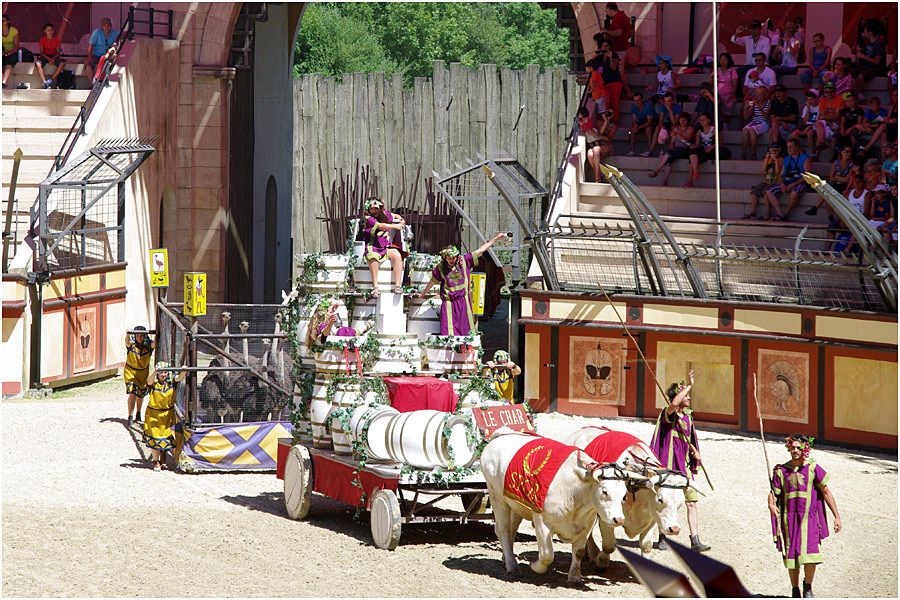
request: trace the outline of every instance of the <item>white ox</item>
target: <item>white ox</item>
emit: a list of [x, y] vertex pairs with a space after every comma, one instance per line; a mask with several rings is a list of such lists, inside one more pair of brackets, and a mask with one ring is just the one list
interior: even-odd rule
[[[668, 535], [678, 535], [680, 531], [678, 514], [684, 503], [684, 488], [689, 487], [689, 481], [684, 475], [663, 468], [647, 445], [641, 442], [622, 450], [618, 457], [604, 457], [600, 460], [612, 461], [624, 469], [647, 469], [648, 480], [634, 480], [629, 486], [629, 491], [623, 504], [625, 521], [622, 527], [627, 538], [638, 538], [642, 553], [649, 554], [658, 529]], [[610, 554], [616, 549], [615, 526], [600, 520], [598, 524], [602, 541], [602, 549], [597, 547], [592, 535], [586, 543], [590, 560], [603, 569], [609, 564]], [[565, 443], [584, 449], [599, 436], [605, 434], [603, 429], [587, 426], [566, 437]], [[599, 459], [592, 456], [593, 461]]]
[[484, 449], [480, 458], [482, 472], [487, 484], [494, 516], [495, 530], [501, 545], [507, 572], [515, 572], [517, 565], [513, 545], [518, 528], [523, 518], [533, 522], [539, 549], [538, 558], [529, 565], [535, 573], [545, 573], [553, 561], [552, 535], [557, 535], [559, 539], [572, 545], [572, 561], [567, 580], [573, 584], [581, 583], [581, 564], [587, 540], [597, 519], [611, 527], [621, 525], [626, 521], [622, 506], [627, 489], [623, 471], [612, 465], [602, 465], [582, 461], [582, 453], [573, 451], [562, 464], [547, 490], [543, 512], [535, 512], [503, 495], [507, 469], [519, 449], [536, 437], [500, 430]]

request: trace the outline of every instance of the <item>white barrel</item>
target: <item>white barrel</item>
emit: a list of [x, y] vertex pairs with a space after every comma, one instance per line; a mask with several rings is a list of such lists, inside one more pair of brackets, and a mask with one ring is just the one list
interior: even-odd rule
[[441, 301], [439, 297], [435, 297], [424, 299], [410, 299], [409, 314], [407, 325], [407, 332], [416, 334], [421, 342], [425, 342], [430, 335], [435, 335], [440, 333], [440, 319]]
[[330, 376], [317, 374], [314, 384], [312, 397], [309, 404], [312, 438], [314, 447], [331, 449], [332, 445], [332, 436], [330, 430], [330, 418], [332, 407], [331, 403], [326, 396], [331, 380]]
[[387, 444], [386, 429], [392, 418], [400, 414], [397, 410], [387, 405], [374, 404], [370, 405], [362, 405], [356, 408], [351, 419], [350, 434], [351, 440], [365, 444], [367, 459], [381, 461], [392, 461], [387, 451]]
[[[358, 266], [354, 269], [353, 278], [355, 288], [360, 291], [369, 291], [373, 289], [371, 274], [368, 264], [364, 260], [364, 264]], [[391, 291], [392, 285], [392, 270], [390, 261], [386, 259], [379, 264], [378, 277], [378, 289], [383, 292]]]
[[313, 293], [324, 294], [342, 292], [347, 285], [349, 277], [351, 257], [344, 254], [322, 254], [318, 260], [315, 274], [303, 272], [305, 262], [310, 255], [302, 253], [299, 257], [301, 266], [300, 280], [305, 287]]
[[[462, 336], [436, 336], [432, 335], [423, 343], [425, 350], [429, 370], [443, 373], [456, 372], [465, 372], [474, 373], [478, 365], [478, 351], [481, 345], [480, 336], [475, 336], [470, 340]], [[471, 353], [461, 353], [456, 350], [462, 345], [469, 345], [475, 347]]]
[[418, 290], [422, 290], [428, 283], [432, 276], [432, 270], [440, 262], [440, 257], [435, 255], [415, 253], [407, 261], [410, 285]]
[[[359, 384], [348, 382], [336, 383], [332, 401], [333, 409], [353, 408], [360, 405], [374, 404], [376, 400], [375, 392], [362, 392]], [[332, 441], [335, 453], [345, 455], [351, 454], [351, 441], [348, 422], [348, 429], [344, 429], [344, 425], [338, 417], [332, 417], [331, 424]]]
[[310, 398], [303, 398], [295, 385], [294, 401], [294, 405], [302, 407], [296, 423], [296, 428], [294, 432], [299, 438], [307, 439], [311, 437], [311, 427], [309, 411]]
[[361, 241], [353, 241], [354, 267], [362, 266], [365, 265], [364, 255], [365, 253], [365, 242]]
[[370, 371], [381, 374], [402, 374], [418, 372], [422, 369], [422, 356], [418, 338], [415, 334], [389, 335], [373, 334], [380, 345], [374, 362]]
[[374, 328], [376, 319], [377, 303], [377, 299], [373, 298], [366, 300], [358, 297], [354, 305], [351, 320], [351, 326], [358, 334], [362, 334]]
[[315, 363], [315, 357], [312, 351], [308, 347], [306, 342], [310, 319], [316, 308], [316, 304], [309, 306], [303, 306], [300, 311], [299, 318], [297, 325], [297, 339], [299, 356], [303, 365], [313, 366]]
[[330, 375], [343, 374], [353, 374], [357, 372], [357, 353], [352, 349], [362, 345], [365, 341], [365, 337], [348, 337], [328, 336], [325, 343], [329, 343], [350, 346], [350, 350], [345, 354], [343, 348], [322, 347], [317, 351], [315, 360], [316, 372]]
[[[421, 468], [445, 468], [469, 466], [475, 460], [474, 449], [467, 439], [467, 429], [468, 417], [432, 410], [420, 410], [398, 414], [391, 419], [386, 430], [388, 455], [395, 461]], [[444, 430], [449, 428], [449, 437], [445, 437]]]

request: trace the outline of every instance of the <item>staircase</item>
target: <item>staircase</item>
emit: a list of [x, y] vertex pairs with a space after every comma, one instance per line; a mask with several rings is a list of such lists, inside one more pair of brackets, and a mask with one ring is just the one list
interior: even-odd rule
[[[17, 148], [21, 149], [23, 154], [19, 169], [12, 212], [13, 216], [10, 234], [12, 238], [10, 257], [14, 256], [16, 244], [22, 240], [29, 224], [29, 212], [38, 195], [38, 186], [50, 173], [55, 157], [90, 91], [86, 89], [82, 90], [28, 89], [21, 90], [12, 88], [2, 90], [2, 178], [4, 191], [8, 192], [13, 166], [13, 156]], [[5, 193], [2, 198], [2, 210], [4, 224], [8, 208], [7, 197]]]

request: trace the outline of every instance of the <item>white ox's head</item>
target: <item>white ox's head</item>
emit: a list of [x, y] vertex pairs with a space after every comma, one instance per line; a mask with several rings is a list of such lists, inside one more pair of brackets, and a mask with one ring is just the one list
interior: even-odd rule
[[647, 479], [636, 474], [625, 471], [614, 464], [600, 465], [596, 463], [583, 463], [579, 457], [578, 472], [584, 480], [591, 482], [591, 500], [600, 520], [612, 527], [622, 526], [625, 521], [623, 503], [628, 490], [628, 480], [633, 479]]
[[681, 532], [678, 517], [679, 512], [684, 503], [684, 488], [693, 487], [686, 476], [670, 471], [663, 471], [657, 473], [646, 481], [646, 492], [654, 495], [652, 502], [654, 507], [653, 514], [660, 532], [667, 535], [677, 535]]

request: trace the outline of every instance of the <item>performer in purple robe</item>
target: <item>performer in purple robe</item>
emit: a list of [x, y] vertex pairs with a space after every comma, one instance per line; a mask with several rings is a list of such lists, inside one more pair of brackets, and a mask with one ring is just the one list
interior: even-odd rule
[[363, 221], [363, 231], [366, 243], [364, 258], [368, 262], [373, 284], [373, 297], [378, 297], [380, 292], [377, 286], [380, 263], [387, 258], [390, 262], [392, 267], [394, 293], [402, 293], [403, 267], [403, 260], [409, 253], [404, 251], [400, 233], [405, 226], [405, 222], [403, 218], [386, 210], [383, 201], [376, 197], [372, 197], [365, 201], [365, 217]]
[[[689, 383], [686, 387], [683, 382], [672, 384], [667, 393], [671, 402], [659, 415], [651, 442], [651, 448], [663, 466], [683, 474], [691, 481], [701, 464], [699, 444], [692, 417], [690, 390], [694, 383], [693, 370], [689, 370]], [[684, 490], [691, 544], [692, 549], [701, 552], [709, 551], [710, 547], [700, 541], [698, 527], [697, 503], [699, 499], [699, 492], [689, 487]], [[668, 548], [664, 535], [660, 533], [657, 547], [663, 551]]]
[[306, 341], [309, 348], [313, 348], [319, 344], [324, 344], [328, 336], [351, 337], [356, 337], [358, 334], [354, 328], [345, 326], [334, 327], [339, 317], [338, 310], [341, 302], [335, 301], [323, 300], [314, 312], [310, 320], [307, 330], [307, 337]]
[[470, 296], [470, 274], [480, 256], [498, 241], [507, 237], [506, 233], [498, 233], [495, 237], [489, 240], [475, 251], [461, 256], [458, 247], [449, 246], [441, 251], [442, 260], [433, 270], [431, 279], [423, 290], [415, 295], [419, 297], [425, 297], [434, 285], [439, 284], [442, 302], [441, 313], [441, 335], [465, 336], [475, 332], [475, 325]]
[[[813, 597], [812, 585], [817, 563], [823, 562], [820, 544], [829, 534], [825, 508], [826, 503], [834, 516], [834, 532], [840, 532], [842, 525], [836, 502], [827, 485], [829, 477], [825, 470], [808, 456], [814, 439], [801, 434], [793, 434], [784, 440], [791, 457], [790, 461], [773, 468], [772, 485], [774, 492], [769, 494], [768, 504], [771, 514], [774, 542], [780, 551], [791, 582], [793, 597]], [[799, 569], [802, 564], [804, 571], [802, 596], [799, 586]]]

